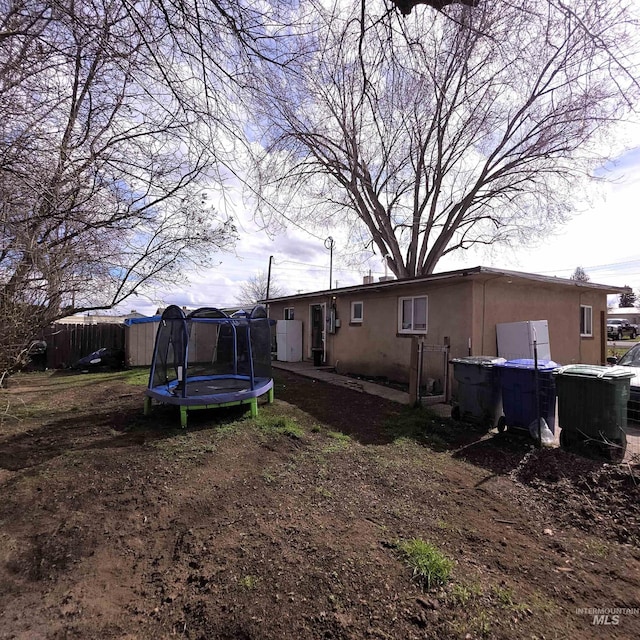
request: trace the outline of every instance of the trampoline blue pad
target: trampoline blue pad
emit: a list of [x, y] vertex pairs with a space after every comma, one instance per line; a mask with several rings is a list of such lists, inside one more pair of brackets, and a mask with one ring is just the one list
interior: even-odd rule
[[183, 406], [213, 405], [249, 399], [263, 395], [273, 388], [273, 378], [254, 378], [254, 389], [251, 389], [251, 382], [249, 377], [239, 376], [235, 377], [221, 376], [200, 376], [193, 378], [187, 378], [186, 383], [186, 397], [182, 397], [182, 393], [177, 381], [173, 381], [166, 385], [149, 388], [145, 391], [146, 395], [162, 403], [173, 404]]

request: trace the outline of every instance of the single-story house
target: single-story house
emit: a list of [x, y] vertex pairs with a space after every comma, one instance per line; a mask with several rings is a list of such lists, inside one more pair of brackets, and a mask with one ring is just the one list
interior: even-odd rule
[[609, 309], [607, 314], [609, 319], [624, 319], [628, 320], [631, 324], [640, 325], [640, 308], [634, 307], [621, 307], [619, 308]]
[[497, 355], [496, 324], [532, 320], [547, 320], [551, 358], [561, 364], [579, 363], [602, 364], [606, 362], [607, 294], [622, 293], [625, 288], [479, 266], [415, 278], [375, 282], [329, 290], [287, 296], [268, 300], [269, 316], [276, 320], [302, 320], [302, 353], [304, 359], [313, 359], [337, 368], [337, 372], [387, 378], [399, 382], [408, 382], [413, 338], [419, 338], [427, 348], [426, 357], [437, 363], [429, 376], [436, 378], [441, 357], [437, 349], [446, 348], [446, 358], [474, 355]]
[[121, 324], [128, 320], [138, 318], [144, 318], [146, 316], [132, 309], [130, 313], [122, 315], [112, 315], [104, 313], [91, 312], [78, 314], [56, 320], [56, 324], [82, 324], [86, 325], [109, 324]]

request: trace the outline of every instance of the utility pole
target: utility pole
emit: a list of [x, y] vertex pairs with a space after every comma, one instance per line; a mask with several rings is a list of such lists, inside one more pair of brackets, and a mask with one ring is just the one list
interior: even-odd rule
[[269, 256], [268, 275], [267, 279], [266, 300], [266, 305], [267, 317], [269, 317], [269, 303], [268, 305], [270, 291], [271, 271], [273, 259], [273, 255]]
[[333, 239], [330, 235], [324, 242], [324, 247], [330, 250], [330, 268], [329, 287], [330, 291], [332, 288], [332, 259], [334, 244], [335, 244]]

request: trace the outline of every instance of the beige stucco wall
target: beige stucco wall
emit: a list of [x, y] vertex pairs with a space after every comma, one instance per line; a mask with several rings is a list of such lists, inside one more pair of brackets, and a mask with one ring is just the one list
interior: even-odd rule
[[[326, 334], [326, 364], [337, 366], [338, 372], [387, 377], [394, 380], [408, 382], [411, 336], [398, 333], [398, 298], [407, 296], [428, 295], [428, 327], [425, 342], [437, 346], [450, 342], [450, 357], [468, 356], [470, 338], [472, 355], [497, 355], [495, 324], [502, 322], [513, 322], [527, 320], [548, 320], [552, 358], [561, 364], [580, 363], [601, 364], [606, 356], [604, 350], [602, 318], [606, 317], [606, 292], [559, 284], [540, 282], [512, 277], [487, 275], [453, 282], [404, 285], [376, 290], [374, 286], [352, 293], [342, 293], [338, 290], [331, 295], [270, 303], [270, 318], [284, 319], [284, 307], [293, 307], [296, 319], [303, 321], [303, 357], [310, 359], [310, 305], [324, 302], [328, 313], [334, 295], [337, 315], [341, 323], [335, 334]], [[580, 304], [593, 306], [593, 337], [580, 338]], [[363, 305], [363, 324], [350, 324], [350, 306], [352, 301], [361, 301]], [[433, 364], [426, 374], [435, 377], [440, 365], [436, 355], [432, 355]]]
[[[338, 296], [337, 302], [339, 315], [345, 322], [333, 338], [332, 358], [338, 361], [338, 370], [369, 375], [383, 375], [393, 380], [408, 382], [408, 371], [412, 335], [398, 333], [398, 306], [400, 297], [428, 295], [428, 323], [425, 341], [432, 345], [444, 345], [446, 340], [450, 341], [452, 350], [460, 351], [465, 348], [472, 327], [471, 283], [465, 282], [447, 286], [430, 286], [420, 285], [404, 287], [400, 290], [389, 290], [363, 295]], [[429, 351], [425, 357], [425, 375], [435, 378], [442, 378], [443, 355]], [[363, 301], [363, 321], [361, 325], [349, 323], [351, 301]]]
[[[474, 286], [474, 311], [477, 321], [474, 326], [474, 354], [493, 355], [497, 353], [495, 324], [503, 322], [512, 322], [528, 320], [548, 320], [549, 336], [552, 359], [561, 364], [581, 363], [602, 364], [602, 338], [601, 315], [606, 313], [606, 293], [577, 287], [557, 286], [513, 278], [497, 277], [483, 282], [475, 281]], [[593, 337], [580, 337], [580, 304], [593, 307]]]
[[[463, 282], [452, 285], [426, 285], [404, 286], [401, 290], [386, 289], [344, 294], [339, 292], [323, 297], [308, 298], [286, 303], [270, 303], [270, 318], [283, 319], [285, 307], [294, 307], [295, 319], [303, 321], [303, 356], [310, 359], [310, 307], [314, 304], [325, 303], [328, 314], [332, 303], [336, 304], [336, 313], [341, 325], [334, 334], [326, 333], [326, 363], [336, 367], [340, 373], [355, 373], [373, 376], [385, 376], [393, 380], [408, 382], [408, 369], [410, 357], [411, 335], [398, 333], [398, 298], [407, 296], [428, 295], [428, 325], [426, 340], [429, 344], [444, 345], [446, 337], [450, 340], [452, 352], [467, 354], [467, 343], [473, 323], [472, 310], [472, 282]], [[433, 353], [426, 356], [425, 374], [434, 378], [442, 376], [442, 358], [440, 354]], [[362, 324], [350, 323], [351, 302], [363, 302], [363, 320]]]

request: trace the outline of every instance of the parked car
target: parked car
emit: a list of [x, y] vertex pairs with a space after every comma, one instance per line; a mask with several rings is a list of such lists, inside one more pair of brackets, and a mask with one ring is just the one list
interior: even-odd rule
[[638, 333], [638, 329], [637, 325], [632, 324], [626, 319], [611, 318], [607, 320], [607, 335], [608, 339], [615, 340], [621, 340], [625, 335], [634, 340]]
[[625, 367], [631, 370], [635, 373], [635, 377], [630, 380], [630, 398], [628, 402], [627, 418], [634, 423], [640, 423], [640, 342], [632, 347], [622, 356], [618, 359], [614, 357], [607, 359], [610, 364], [614, 364]]
[[79, 359], [73, 366], [73, 368], [82, 371], [94, 371], [112, 369], [120, 369], [124, 367], [124, 351], [118, 349], [106, 348], [102, 348]]

